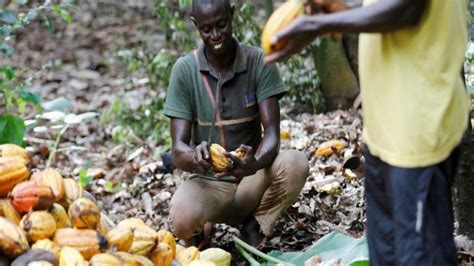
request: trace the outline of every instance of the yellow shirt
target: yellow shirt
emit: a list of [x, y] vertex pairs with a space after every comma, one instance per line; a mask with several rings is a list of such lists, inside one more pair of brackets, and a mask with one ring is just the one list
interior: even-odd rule
[[[364, 128], [363, 138], [373, 155], [394, 166], [410, 168], [428, 166], [444, 160], [459, 143], [467, 127], [470, 104], [461, 77], [461, 72], [467, 40], [466, 0], [430, 0], [421, 20], [417, 26], [382, 34], [361, 34], [359, 42], [359, 67], [363, 106]], [[377, 1], [365, 0], [364, 5]]]

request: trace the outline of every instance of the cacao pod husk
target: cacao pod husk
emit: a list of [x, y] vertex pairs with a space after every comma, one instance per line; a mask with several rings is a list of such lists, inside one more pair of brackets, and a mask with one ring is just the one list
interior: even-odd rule
[[51, 188], [46, 184], [33, 181], [25, 181], [16, 185], [11, 192], [10, 196], [12, 199], [11, 203], [14, 208], [20, 213], [26, 213], [32, 210], [46, 210], [51, 208], [54, 202], [55, 197], [53, 192]]
[[15, 144], [1, 144], [0, 147], [0, 157], [19, 157], [23, 159], [26, 165], [28, 163], [29, 157], [28, 152], [23, 148]]
[[134, 235], [131, 229], [129, 228], [120, 227], [116, 227], [108, 232], [107, 234], [107, 238], [109, 245], [110, 248], [114, 249], [115, 247], [116, 251], [122, 251], [126, 252], [129, 251], [132, 245], [134, 239]]
[[345, 145], [343, 142], [335, 139], [324, 142], [320, 145], [319, 146], [314, 155], [317, 156], [322, 156], [326, 157], [331, 155], [335, 153], [336, 152], [340, 152], [344, 149]]
[[101, 254], [94, 255], [89, 261], [89, 266], [120, 266], [124, 265], [121, 259], [116, 256], [112, 254], [104, 253], [99, 253]]
[[23, 266], [27, 265], [28, 266], [35, 265], [40, 266], [53, 265], [57, 266], [59, 262], [57, 257], [52, 253], [46, 250], [38, 249], [34, 249], [36, 250], [30, 250], [27, 252], [18, 257], [12, 262], [11, 266]]
[[65, 246], [61, 249], [60, 254], [59, 262], [59, 266], [72, 266], [70, 265], [79, 266], [88, 266], [88, 263], [78, 250], [74, 248]]
[[27, 168], [23, 162], [16, 157], [7, 157], [3, 158], [0, 158], [0, 197], [4, 197], [8, 195], [17, 184], [23, 181], [28, 178], [30, 174]]
[[5, 218], [0, 217], [0, 252], [11, 258], [17, 257], [25, 252], [29, 249], [29, 244], [25, 233], [19, 226], [15, 224], [11, 221]]
[[21, 219], [21, 216], [11, 204], [11, 200], [9, 199], [1, 199], [0, 201], [1, 203], [3, 214], [4, 217], [12, 221], [18, 226]]
[[71, 223], [74, 228], [81, 229], [96, 229], [98, 224], [100, 223], [100, 212], [96, 204], [92, 201], [86, 198], [79, 198], [72, 203], [69, 207], [68, 212]]
[[200, 254], [198, 248], [193, 246], [190, 246], [181, 251], [176, 255], [176, 259], [181, 265], [186, 266], [194, 260], [196, 260], [200, 258]]
[[54, 218], [56, 222], [56, 226], [58, 229], [61, 228], [65, 228], [70, 226], [70, 223], [68, 215], [66, 212], [66, 211], [63, 206], [57, 203], [54, 203], [52, 207], [49, 211], [51, 213]]
[[226, 151], [222, 146], [216, 143], [212, 143], [214, 144], [211, 144], [210, 149], [211, 164], [215, 171], [221, 172], [226, 171], [232, 166], [232, 160], [225, 155]]
[[172, 257], [174, 258], [176, 255], [176, 241], [172, 233], [166, 230], [159, 230], [157, 233], [157, 239], [159, 243], [164, 243], [168, 244], [172, 251]]
[[155, 266], [170, 266], [174, 258], [173, 251], [171, 247], [166, 243], [164, 242], [160, 242], [151, 252], [149, 256], [150, 260], [154, 263]]
[[59, 258], [61, 247], [49, 239], [43, 239], [36, 241], [31, 247], [31, 249], [40, 249], [48, 251], [54, 254], [55, 256]]
[[277, 44], [271, 45], [270, 41], [274, 34], [290, 25], [295, 19], [304, 14], [304, 0], [289, 0], [285, 2], [272, 13], [267, 21], [263, 30], [261, 39], [262, 45], [263, 50], [265, 54], [270, 54], [280, 50], [284, 48], [288, 41], [287, 40], [279, 41]]
[[57, 244], [62, 247], [71, 247], [77, 249], [86, 260], [90, 259], [93, 256], [100, 253], [106, 249], [108, 244], [106, 239], [102, 235], [96, 231], [91, 229], [81, 229], [67, 228], [57, 229], [53, 237], [53, 241]]
[[26, 234], [28, 240], [32, 243], [42, 239], [46, 239], [52, 236], [56, 230], [56, 223], [53, 216], [49, 213], [45, 211], [35, 211], [25, 215], [20, 222], [20, 228], [24, 230]]
[[44, 183], [51, 187], [52, 190], [55, 196], [55, 201], [58, 202], [63, 198], [65, 191], [64, 179], [58, 171], [52, 168], [48, 168], [43, 171], [35, 172], [31, 175], [31, 180]]

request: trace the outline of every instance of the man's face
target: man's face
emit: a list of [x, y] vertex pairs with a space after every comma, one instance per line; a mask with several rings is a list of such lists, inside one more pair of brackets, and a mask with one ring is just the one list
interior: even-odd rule
[[229, 10], [220, 2], [216, 1], [215, 4], [203, 4], [198, 7], [194, 14], [193, 19], [201, 37], [206, 47], [207, 51], [215, 55], [221, 55], [231, 50], [232, 44], [232, 24], [233, 10]]

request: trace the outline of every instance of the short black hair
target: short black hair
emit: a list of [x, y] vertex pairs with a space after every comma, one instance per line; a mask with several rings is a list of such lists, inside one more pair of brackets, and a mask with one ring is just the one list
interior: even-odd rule
[[192, 3], [191, 15], [193, 15], [194, 16], [198, 8], [198, 6], [203, 5], [211, 5], [218, 4], [223, 5], [226, 11], [231, 12], [232, 9], [231, 6], [230, 0], [193, 0]]

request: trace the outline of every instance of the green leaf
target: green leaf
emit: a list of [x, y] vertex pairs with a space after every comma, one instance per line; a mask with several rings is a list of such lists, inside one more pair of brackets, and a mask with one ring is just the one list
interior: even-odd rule
[[4, 115], [0, 117], [0, 143], [11, 143], [19, 145], [23, 145], [23, 139], [25, 131], [25, 127], [24, 122], [22, 119], [12, 115]]
[[92, 183], [93, 179], [92, 177], [87, 175], [87, 170], [81, 170], [79, 174], [78, 184], [83, 188], [86, 187]]
[[52, 7], [53, 12], [60, 16], [64, 21], [68, 23], [68, 24], [73, 22], [73, 19], [69, 12], [63, 9], [59, 6], [58, 7], [57, 5]]
[[19, 94], [20, 98], [24, 100], [29, 103], [35, 104], [39, 104], [41, 101], [41, 99], [38, 94], [31, 92], [26, 91], [23, 89], [22, 88], [19, 92]]
[[43, 17], [45, 26], [47, 27], [49, 33], [50, 31], [50, 33], [54, 32], [54, 25], [50, 19], [48, 18], [50, 17], [44, 16]]
[[16, 17], [11, 11], [5, 10], [0, 10], [0, 21], [10, 24], [14, 24], [16, 21]]
[[3, 73], [5, 77], [9, 80], [13, 80], [15, 78], [15, 74], [12, 68], [10, 67], [2, 67], [4, 68], [0, 68], [0, 69]]

